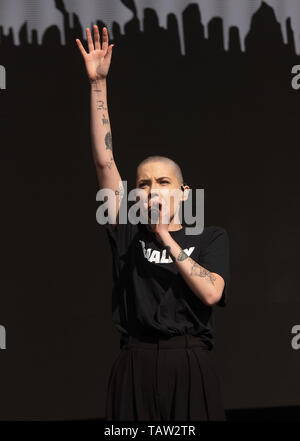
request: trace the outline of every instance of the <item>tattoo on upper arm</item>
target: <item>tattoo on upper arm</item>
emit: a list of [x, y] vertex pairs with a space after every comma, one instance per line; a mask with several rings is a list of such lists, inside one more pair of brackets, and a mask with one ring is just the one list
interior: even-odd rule
[[191, 275], [195, 275], [201, 277], [205, 277], [214, 285], [216, 278], [212, 273], [194, 261], [193, 259], [189, 258], [189, 262], [190, 261], [192, 265], [191, 270]]
[[105, 135], [105, 139], [106, 149], [112, 150], [112, 137], [110, 132], [109, 132]]
[[110, 170], [113, 164], [114, 159], [111, 157], [109, 162], [108, 160], [105, 164]]
[[120, 195], [119, 196], [120, 201], [123, 197], [124, 195], [124, 188], [122, 182], [120, 182], [119, 185], [119, 190], [116, 190], [115, 193], [116, 195]]

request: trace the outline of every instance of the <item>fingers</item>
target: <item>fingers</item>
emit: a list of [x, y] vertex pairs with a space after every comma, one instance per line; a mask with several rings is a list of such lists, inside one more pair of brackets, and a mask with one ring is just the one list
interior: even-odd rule
[[80, 51], [83, 57], [85, 57], [87, 54], [80, 40], [78, 39], [76, 39], [77, 44]]
[[157, 195], [155, 195], [151, 198], [150, 199], [148, 204], [150, 208], [156, 206], [154, 207], [160, 208], [161, 204], [161, 200], [159, 196]]
[[[86, 34], [88, 45], [88, 49], [90, 54], [94, 49], [96, 49], [101, 50], [101, 46], [99, 29], [97, 25], [94, 25], [93, 28], [94, 33], [95, 47], [93, 41], [90, 29], [86, 27]], [[106, 27], [104, 27], [102, 33], [102, 50], [103, 50], [110, 55], [111, 55], [113, 45], [108, 46], [108, 32]], [[75, 39], [81, 52], [83, 56], [87, 55], [87, 53], [83, 47], [79, 39]]]
[[106, 52], [108, 48], [108, 32], [106, 27], [104, 27], [102, 33], [102, 50], [106, 50], [104, 51]]
[[99, 30], [97, 25], [94, 25], [93, 29], [94, 31], [95, 48], [96, 49], [101, 49], [100, 42], [100, 37]]
[[114, 47], [114, 44], [111, 44], [108, 48], [107, 52], [108, 56], [111, 56], [112, 52], [112, 48]]
[[89, 28], [86, 28], [86, 33], [88, 45], [89, 52], [92, 52], [94, 49], [93, 41], [92, 39], [91, 32]]

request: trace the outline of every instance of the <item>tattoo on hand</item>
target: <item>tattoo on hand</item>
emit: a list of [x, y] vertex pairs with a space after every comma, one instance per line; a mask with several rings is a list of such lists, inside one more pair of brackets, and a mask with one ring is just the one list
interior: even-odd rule
[[105, 139], [106, 149], [112, 150], [112, 137], [110, 132], [109, 132], [105, 135]]
[[216, 279], [216, 277], [212, 275], [212, 273], [203, 267], [196, 263], [193, 259], [189, 258], [190, 263], [191, 261], [192, 266], [191, 271], [191, 275], [195, 275], [201, 277], [206, 277], [214, 286], [214, 282]]

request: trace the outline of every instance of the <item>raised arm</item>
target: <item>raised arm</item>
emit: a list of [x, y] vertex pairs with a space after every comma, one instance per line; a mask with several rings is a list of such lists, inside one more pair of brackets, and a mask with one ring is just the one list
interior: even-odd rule
[[107, 28], [103, 27], [102, 40], [102, 48], [101, 48], [99, 31], [98, 26], [94, 25], [94, 45], [90, 29], [86, 27], [86, 31], [89, 53], [86, 52], [80, 40], [76, 39], [77, 44], [85, 63], [86, 69], [90, 84], [90, 114], [91, 118], [90, 122], [93, 158], [95, 165], [100, 188], [109, 188], [113, 190], [116, 195], [116, 221], [118, 221], [119, 201], [119, 196], [123, 191], [120, 174], [114, 160], [111, 129], [108, 111], [107, 98], [107, 84], [106, 80], [111, 60], [113, 44], [108, 45], [108, 33]]

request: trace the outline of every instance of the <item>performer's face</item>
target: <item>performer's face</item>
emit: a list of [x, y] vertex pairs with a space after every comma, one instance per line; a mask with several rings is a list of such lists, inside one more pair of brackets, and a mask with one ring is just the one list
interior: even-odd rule
[[[170, 215], [170, 221], [172, 221], [179, 208], [181, 199], [183, 201], [183, 193], [172, 166], [158, 161], [153, 161], [140, 166], [137, 170], [136, 179], [136, 189], [143, 189], [146, 195], [146, 198], [144, 202], [147, 202], [149, 210], [149, 202], [151, 199], [154, 203], [158, 196], [164, 199], [168, 204]], [[173, 190], [177, 189], [177, 191]]]

